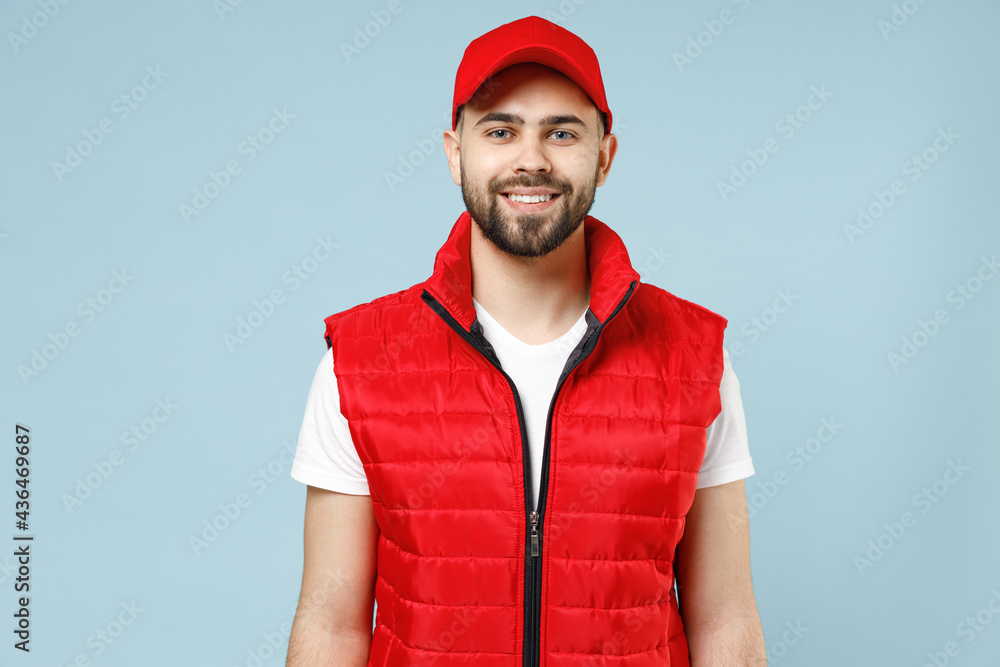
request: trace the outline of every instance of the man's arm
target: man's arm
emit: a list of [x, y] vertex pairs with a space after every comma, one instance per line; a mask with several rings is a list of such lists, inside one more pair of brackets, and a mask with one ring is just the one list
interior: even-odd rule
[[374, 518], [370, 496], [342, 494], [309, 485], [307, 489], [304, 532], [304, 565], [300, 597], [289, 639], [287, 667], [326, 667], [330, 665], [364, 667], [367, 663], [371, 646], [376, 554], [378, 528]]
[[676, 555], [675, 567], [680, 609], [689, 646], [692, 667], [749, 667], [766, 666], [766, 648], [751, 581], [749, 521], [743, 479], [697, 490]]

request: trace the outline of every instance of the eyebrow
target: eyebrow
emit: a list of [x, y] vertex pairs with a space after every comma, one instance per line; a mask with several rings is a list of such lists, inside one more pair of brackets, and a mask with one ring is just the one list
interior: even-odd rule
[[[473, 127], [478, 127], [483, 124], [495, 121], [516, 125], [523, 126], [525, 122], [524, 118], [517, 114], [506, 112], [492, 112], [483, 116]], [[539, 121], [540, 126], [576, 124], [586, 127], [586, 123], [577, 116], [569, 114], [546, 116]]]

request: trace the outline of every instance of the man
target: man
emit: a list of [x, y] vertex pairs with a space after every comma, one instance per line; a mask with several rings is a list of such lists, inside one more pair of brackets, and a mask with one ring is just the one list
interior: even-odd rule
[[725, 318], [638, 280], [621, 239], [608, 226], [588, 215], [596, 188], [605, 182], [618, 147], [596, 57], [575, 34], [535, 16], [500, 26], [469, 44], [456, 76], [452, 129], [443, 136], [449, 167], [467, 206], [438, 252], [430, 279], [326, 318], [327, 349], [311, 389], [291, 476], [307, 484], [302, 592], [290, 639], [288, 665], [423, 665], [530, 666], [765, 665], [764, 643], [750, 579], [747, 511], [742, 480], [752, 473], [737, 382], [722, 344]]

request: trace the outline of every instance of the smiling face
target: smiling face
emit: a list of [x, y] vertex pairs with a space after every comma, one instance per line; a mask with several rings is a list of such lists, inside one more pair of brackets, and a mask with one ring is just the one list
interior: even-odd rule
[[486, 238], [506, 253], [524, 257], [539, 257], [556, 249], [579, 228], [593, 204], [596, 187], [604, 183], [617, 146], [614, 135], [600, 136], [600, 113], [581, 88], [556, 70], [532, 62], [504, 68], [462, 108], [457, 131], [447, 131], [445, 144], [454, 181], [462, 187], [464, 203]]

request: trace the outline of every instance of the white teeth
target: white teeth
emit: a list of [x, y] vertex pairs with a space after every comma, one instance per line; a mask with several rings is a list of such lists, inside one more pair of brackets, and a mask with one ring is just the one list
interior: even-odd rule
[[524, 203], [538, 203], [548, 201], [552, 198], [552, 194], [525, 196], [514, 194], [508, 194], [509, 199]]

